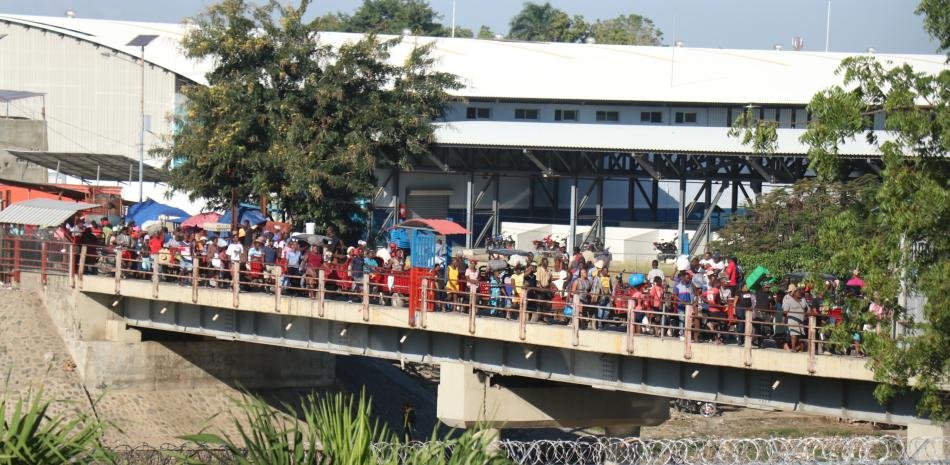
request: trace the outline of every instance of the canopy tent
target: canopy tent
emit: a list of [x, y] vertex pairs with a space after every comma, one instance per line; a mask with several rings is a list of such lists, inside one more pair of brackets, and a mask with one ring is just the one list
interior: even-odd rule
[[207, 212], [192, 216], [180, 224], [182, 228], [187, 227], [203, 228], [205, 223], [217, 223], [222, 215], [216, 212]]
[[52, 227], [60, 225], [78, 212], [99, 207], [99, 205], [87, 203], [70, 202], [39, 198], [28, 200], [11, 205], [0, 212], [0, 223], [31, 225], [43, 227]]
[[[79, 179], [121, 182], [138, 181], [138, 160], [121, 155], [86, 153], [71, 153], [7, 150], [17, 158]], [[143, 182], [166, 182], [168, 178], [167, 172], [145, 164], [143, 168]]]
[[[256, 225], [267, 221], [267, 218], [258, 207], [250, 205], [243, 204], [238, 207], [238, 225], [242, 225], [246, 219], [251, 225]], [[232, 211], [228, 210], [218, 221], [220, 223], [231, 224], [232, 220]]]
[[31, 98], [36, 97], [45, 97], [46, 94], [41, 92], [22, 91], [12, 90], [6, 90], [0, 89], [0, 102], [8, 102], [16, 100]]
[[145, 222], [151, 220], [157, 220], [164, 217], [174, 223], [178, 223], [193, 216], [183, 210], [161, 203], [150, 198], [140, 203], [137, 203], [128, 208], [126, 216], [127, 221], [134, 221], [137, 225], [141, 225]]
[[469, 234], [468, 230], [454, 222], [448, 220], [438, 219], [410, 219], [393, 227], [395, 228], [426, 229], [431, 230], [440, 235], [444, 235]]

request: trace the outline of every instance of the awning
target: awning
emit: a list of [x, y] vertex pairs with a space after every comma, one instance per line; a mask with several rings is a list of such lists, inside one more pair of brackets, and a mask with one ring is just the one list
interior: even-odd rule
[[411, 219], [399, 224], [394, 228], [407, 228], [430, 229], [441, 235], [469, 234], [468, 230], [454, 222], [442, 219]]
[[216, 212], [205, 212], [191, 217], [181, 223], [180, 227], [193, 227], [202, 228], [205, 223], [217, 223], [222, 215]]
[[[56, 170], [69, 176], [85, 180], [93, 180], [98, 179], [102, 181], [125, 182], [138, 180], [138, 160], [121, 155], [86, 153], [73, 153], [7, 150], [17, 158], [52, 170]], [[168, 178], [167, 172], [145, 164], [143, 178], [144, 182], [165, 182]]]
[[0, 223], [14, 224], [33, 225], [44, 227], [52, 227], [60, 225], [80, 211], [100, 207], [95, 204], [60, 201], [49, 199], [31, 199], [11, 205], [0, 212]]
[[0, 102], [7, 102], [15, 100], [24, 99], [35, 97], [45, 96], [45, 93], [25, 91], [7, 90], [0, 89]]

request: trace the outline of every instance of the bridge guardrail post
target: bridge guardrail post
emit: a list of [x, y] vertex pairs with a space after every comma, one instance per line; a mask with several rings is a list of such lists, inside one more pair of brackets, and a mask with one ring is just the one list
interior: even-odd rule
[[68, 257], [68, 271], [70, 286], [71, 288], [75, 288], [76, 284], [75, 271], [75, 244], [70, 244], [67, 249]]
[[160, 281], [159, 270], [160, 265], [157, 262], [157, 257], [153, 256], [150, 260], [151, 265], [152, 277], [153, 294], [153, 298], [158, 298], [159, 292], [159, 285]]
[[13, 238], [14, 245], [13, 249], [13, 274], [12, 281], [18, 285], [20, 284], [21, 250], [21, 239], [18, 235]]
[[581, 309], [581, 300], [579, 295], [575, 294], [572, 301], [572, 318], [571, 322], [572, 326], [572, 346], [579, 346], [579, 336]]
[[808, 315], [808, 337], [807, 341], [808, 347], [808, 372], [813, 375], [816, 371], [816, 346], [815, 342], [816, 326], [816, 315]]
[[693, 336], [693, 322], [695, 309], [694, 305], [690, 304], [686, 306], [684, 330], [684, 359], [688, 360], [692, 358], [692, 349], [691, 345]]
[[239, 307], [240, 281], [240, 261], [232, 261], [231, 266], [232, 281], [233, 307]]
[[368, 322], [370, 319], [370, 292], [369, 288], [370, 286], [369, 275], [364, 272], [362, 276], [361, 283], [362, 288], [361, 292], [362, 296], [362, 308], [363, 320]]
[[[280, 313], [280, 304], [282, 296], [282, 287], [280, 282], [282, 278], [282, 273], [279, 271], [273, 276], [274, 282], [275, 308], [275, 312]], [[267, 277], [265, 277], [264, 281], [266, 286]], [[312, 317], [312, 304], [311, 307], [311, 312], [310, 316]], [[276, 267], [278, 271], [281, 267]]]
[[477, 302], [476, 291], [475, 287], [469, 286], [469, 330], [470, 334], [475, 334], [476, 330]]
[[425, 329], [427, 326], [427, 317], [429, 301], [428, 297], [428, 293], [429, 279], [424, 276], [421, 280], [421, 294], [420, 298], [421, 304], [420, 308], [421, 314], [419, 320], [421, 328]]
[[520, 291], [519, 320], [519, 337], [522, 341], [526, 339], [526, 326], [528, 318], [527, 313], [527, 293], [523, 286]]
[[745, 358], [744, 362], [745, 366], [752, 366], [752, 340], [754, 332], [753, 329], [753, 312], [751, 308], [750, 309], [746, 309], [744, 327], [744, 350]]
[[191, 285], [192, 289], [192, 299], [193, 303], [198, 303], [198, 290], [200, 278], [200, 261], [198, 256], [193, 256], [192, 279]]
[[122, 265], [122, 254], [121, 250], [117, 247], [115, 251], [115, 294], [121, 294]]
[[48, 242], [44, 241], [41, 244], [41, 284], [45, 286], [47, 283], [47, 271], [48, 249]]
[[83, 276], [85, 272], [85, 266], [87, 250], [87, 246], [83, 244], [80, 248], [80, 254], [78, 268], [78, 287], [81, 291], [83, 288]]
[[323, 267], [318, 270], [318, 292], [317, 296], [318, 300], [317, 304], [318, 308], [318, 316], [322, 318], [325, 313], [325, 301], [326, 279], [326, 271]]
[[628, 354], [634, 354], [634, 336], [635, 314], [634, 316], [635, 303], [633, 299], [629, 299], [627, 303], [626, 328], [627, 348]]

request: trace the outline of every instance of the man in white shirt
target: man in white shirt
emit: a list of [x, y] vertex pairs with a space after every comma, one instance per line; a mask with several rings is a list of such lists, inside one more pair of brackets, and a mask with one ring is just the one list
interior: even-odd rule
[[232, 239], [231, 243], [227, 246], [226, 253], [232, 263], [240, 263], [242, 259], [244, 252], [244, 248], [240, 241], [240, 238], [236, 235], [232, 235]]
[[658, 268], [658, 260], [652, 260], [652, 267], [650, 271], [647, 276], [647, 282], [652, 283], [654, 282], [654, 278], [657, 277], [661, 278], [661, 280], [665, 280], [665, 276], [663, 271]]

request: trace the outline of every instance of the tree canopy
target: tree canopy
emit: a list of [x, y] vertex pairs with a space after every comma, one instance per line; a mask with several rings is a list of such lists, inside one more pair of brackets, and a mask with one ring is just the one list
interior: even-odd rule
[[182, 43], [188, 56], [215, 60], [216, 66], [208, 75], [208, 86], [189, 86], [182, 91], [187, 98], [183, 115], [176, 119], [180, 129], [163, 151], [169, 161], [176, 160], [170, 185], [195, 197], [205, 197], [213, 207], [228, 206], [263, 195], [271, 198], [297, 222], [314, 221], [323, 225], [335, 224], [344, 235], [356, 233], [365, 214], [358, 202], [367, 199], [376, 183], [375, 169], [396, 166], [406, 167], [429, 149], [433, 129], [429, 122], [441, 115], [449, 98], [447, 91], [458, 86], [455, 76], [432, 71], [427, 48], [415, 48], [402, 65], [388, 64], [389, 51], [396, 41], [382, 42], [372, 35], [336, 49], [318, 44], [317, 29], [320, 19], [308, 22], [302, 20], [309, 2], [302, 0], [298, 7], [284, 7], [274, 0], [260, 7], [242, 0], [224, 0], [201, 15]]
[[[897, 310], [896, 315], [913, 329], [905, 334], [880, 337], [870, 352], [872, 368], [881, 384], [876, 394], [883, 400], [906, 388], [921, 393], [920, 412], [941, 419], [950, 417], [950, 399], [944, 389], [950, 385], [950, 278], [950, 237], [945, 230], [950, 221], [950, 85], [950, 69], [935, 75], [918, 72], [906, 64], [897, 65], [865, 55], [846, 58], [839, 67], [843, 83], [817, 93], [807, 107], [813, 117], [800, 141], [807, 145], [810, 164], [821, 182], [834, 183], [844, 179], [838, 152], [840, 143], [861, 136], [879, 147], [884, 168], [873, 194], [859, 210], [844, 208], [820, 219], [817, 237], [808, 244], [815, 247], [822, 266], [860, 269], [870, 293], [877, 293], [886, 307]], [[946, 0], [923, 0], [916, 11], [925, 16], [924, 25], [945, 51], [950, 51], [950, 14]], [[746, 114], [736, 120], [736, 130], [730, 132], [765, 154], [774, 146], [775, 124], [759, 121]], [[916, 294], [926, 297], [922, 318], [903, 312], [904, 296]], [[875, 117], [884, 118], [884, 131], [872, 130]]]
[[616, 18], [597, 21], [590, 25], [590, 34], [599, 44], [638, 45], [660, 45], [662, 38], [662, 33], [650, 19], [637, 14], [621, 15]]

